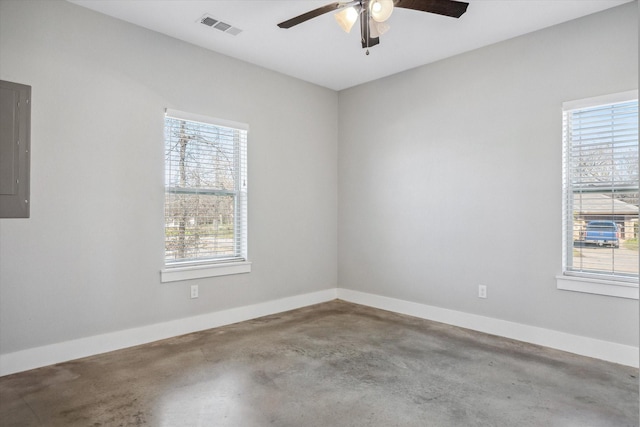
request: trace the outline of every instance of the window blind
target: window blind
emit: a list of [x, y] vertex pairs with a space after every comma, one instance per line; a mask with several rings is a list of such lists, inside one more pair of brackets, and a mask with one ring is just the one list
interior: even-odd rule
[[565, 110], [563, 116], [564, 138], [564, 191], [565, 273], [601, 277], [608, 279], [638, 282], [638, 104], [637, 99], [601, 105], [587, 106]]
[[248, 126], [191, 114], [167, 110], [165, 121], [165, 265], [170, 266], [216, 262], [244, 261], [247, 257], [247, 157], [246, 151]]

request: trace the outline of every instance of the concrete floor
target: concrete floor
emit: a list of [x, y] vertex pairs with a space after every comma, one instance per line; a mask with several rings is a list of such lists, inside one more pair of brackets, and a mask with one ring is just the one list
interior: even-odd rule
[[638, 370], [632, 368], [339, 301], [335, 301], [289, 312], [0, 378], [0, 425], [9, 426], [349, 426], [639, 426]]

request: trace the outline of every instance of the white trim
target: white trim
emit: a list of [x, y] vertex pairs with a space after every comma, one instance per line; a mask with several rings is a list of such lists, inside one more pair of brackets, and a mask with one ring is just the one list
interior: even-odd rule
[[220, 311], [126, 330], [103, 334], [0, 355], [0, 376], [8, 375], [14, 373], [85, 357], [169, 338], [198, 331], [222, 326], [295, 309], [336, 299], [336, 288], [326, 290]]
[[406, 301], [347, 289], [339, 288], [337, 294], [339, 299], [372, 307], [461, 327], [560, 350], [634, 367], [639, 367], [639, 351], [638, 347], [605, 341], [498, 319]]
[[564, 102], [562, 106], [563, 112], [563, 154], [562, 158], [563, 166], [563, 199], [562, 203], [563, 209], [562, 234], [563, 238], [562, 251], [562, 264], [565, 271], [563, 275], [556, 276], [556, 289], [638, 300], [639, 295], [638, 288], [638, 278], [620, 276], [609, 278], [605, 275], [601, 279], [596, 273], [584, 272], [583, 276], [579, 271], [576, 275], [567, 267], [574, 247], [573, 229], [570, 224], [573, 224], [574, 194], [571, 172], [570, 161], [573, 156], [570, 151], [572, 139], [569, 135], [571, 127], [569, 117], [572, 111], [629, 102], [638, 100], [638, 89]]
[[332, 288], [326, 290], [181, 319], [38, 347], [0, 355], [0, 377], [5, 375], [156, 341], [181, 335], [226, 325], [329, 301], [337, 298], [354, 303], [444, 323], [482, 332], [531, 343], [638, 368], [639, 351], [637, 347], [630, 346], [477, 315], [341, 288]]
[[562, 107], [564, 112], [565, 111], [592, 107], [598, 105], [607, 105], [630, 101], [638, 99], [638, 89], [617, 93], [605, 95], [570, 101], [563, 102]]
[[161, 270], [161, 283], [170, 282], [220, 276], [247, 273], [251, 272], [251, 262], [232, 262], [230, 263], [207, 264], [177, 267], [169, 267]]
[[625, 298], [639, 300], [639, 289], [637, 284], [606, 280], [578, 277], [564, 275], [562, 276], [556, 276], [557, 289], [571, 291]]
[[245, 123], [237, 122], [229, 120], [216, 118], [204, 115], [197, 114], [166, 108], [165, 111], [165, 115], [172, 118], [195, 122], [210, 124], [216, 126], [246, 131], [249, 132], [249, 125]]

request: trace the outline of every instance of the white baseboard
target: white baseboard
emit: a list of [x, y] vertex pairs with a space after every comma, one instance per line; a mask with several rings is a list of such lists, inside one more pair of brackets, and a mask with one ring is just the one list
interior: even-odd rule
[[138, 345], [265, 316], [337, 299], [452, 325], [557, 349], [577, 354], [635, 367], [639, 365], [639, 348], [511, 322], [432, 306], [341, 288], [334, 288], [307, 294], [301, 295], [156, 324], [43, 346], [0, 355], [0, 376], [19, 372]]
[[38, 347], [0, 355], [0, 376], [8, 375], [14, 373], [125, 348], [199, 331], [222, 326], [303, 307], [336, 299], [337, 292], [336, 288], [325, 290], [226, 310], [125, 330]]
[[394, 312], [448, 324], [556, 349], [620, 364], [635, 367], [639, 367], [639, 348], [635, 347], [527, 325], [426, 305], [342, 288], [338, 288], [337, 297], [342, 300]]

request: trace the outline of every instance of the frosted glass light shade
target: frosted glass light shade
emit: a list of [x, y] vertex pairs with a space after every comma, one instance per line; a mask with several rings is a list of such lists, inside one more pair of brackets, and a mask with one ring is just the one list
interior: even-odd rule
[[358, 16], [358, 11], [353, 7], [349, 7], [342, 10], [334, 15], [336, 20], [340, 26], [345, 32], [349, 33], [354, 24], [357, 20]]
[[387, 20], [391, 15], [394, 7], [393, 0], [371, 0], [369, 4], [369, 9], [370, 15], [373, 20], [377, 22], [383, 22]]
[[369, 25], [370, 37], [375, 38], [379, 37], [385, 33], [390, 29], [390, 27], [387, 23], [381, 22], [377, 22], [372, 19], [369, 21]]

